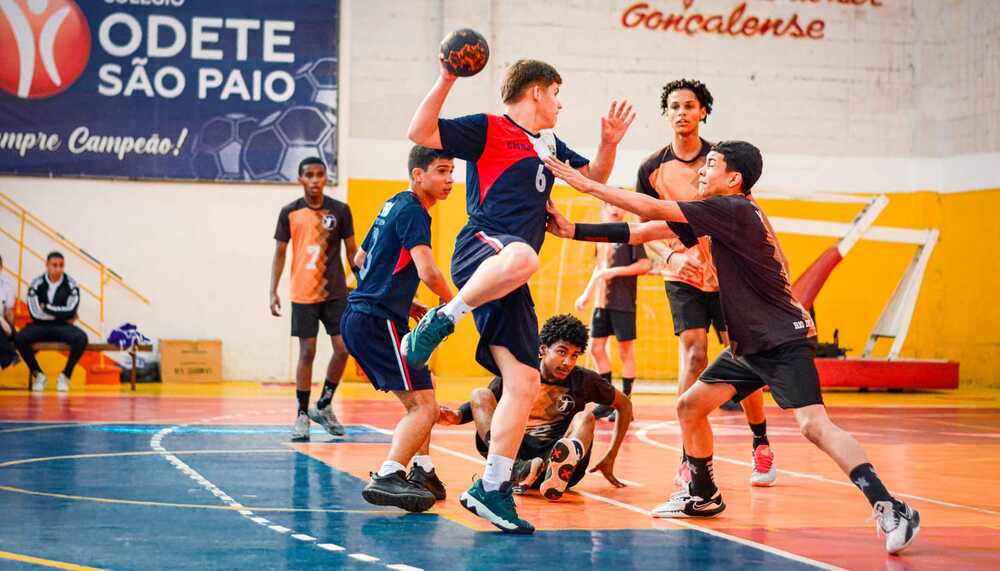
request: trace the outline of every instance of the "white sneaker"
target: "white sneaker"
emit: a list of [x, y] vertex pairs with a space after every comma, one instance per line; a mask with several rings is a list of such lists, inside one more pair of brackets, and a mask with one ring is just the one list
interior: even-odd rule
[[65, 375], [61, 373], [57, 380], [57, 390], [60, 392], [67, 392], [70, 390], [69, 379]]
[[310, 440], [310, 419], [306, 413], [299, 413], [293, 426], [292, 433], [292, 442], [306, 442]]
[[574, 438], [562, 438], [556, 442], [549, 455], [548, 464], [544, 478], [540, 485], [540, 493], [547, 499], [551, 501], [559, 500], [566, 490], [575, 471], [577, 464], [585, 452], [582, 442]]
[[706, 499], [693, 495], [686, 489], [673, 494], [667, 501], [653, 508], [650, 515], [655, 518], [710, 518], [715, 517], [725, 510], [726, 506], [721, 497], [721, 491], [717, 490], [712, 498]]
[[874, 504], [872, 518], [876, 523], [876, 530], [879, 536], [884, 534], [886, 538], [886, 551], [890, 554], [896, 554], [910, 545], [916, 537], [920, 528], [920, 519], [919, 512], [902, 502], [902, 510], [895, 509], [891, 501], [879, 501]]
[[47, 377], [42, 373], [40, 372], [35, 375], [34, 380], [32, 384], [32, 391], [36, 391], [40, 392], [45, 390], [47, 383]]

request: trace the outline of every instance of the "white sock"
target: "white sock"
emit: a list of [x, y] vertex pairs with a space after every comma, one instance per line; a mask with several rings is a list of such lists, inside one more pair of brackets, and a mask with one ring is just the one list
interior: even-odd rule
[[427, 472], [433, 471], [434, 467], [433, 461], [430, 455], [415, 455], [412, 460], [414, 465], [418, 466]]
[[390, 460], [386, 460], [376, 474], [381, 477], [390, 475], [398, 471], [406, 472], [405, 466], [397, 462]]
[[465, 315], [471, 312], [474, 308], [465, 303], [460, 292], [440, 310], [441, 313], [451, 319], [453, 323], [457, 324]]
[[510, 480], [514, 464], [514, 459], [490, 453], [487, 458], [485, 471], [482, 479], [484, 490], [489, 491], [494, 491], [499, 489], [502, 484]]

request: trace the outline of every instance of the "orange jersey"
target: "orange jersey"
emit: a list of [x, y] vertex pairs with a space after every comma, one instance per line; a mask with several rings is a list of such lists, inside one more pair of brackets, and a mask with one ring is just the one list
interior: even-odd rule
[[[712, 145], [702, 139], [702, 147], [697, 157], [689, 162], [678, 159], [669, 145], [657, 151], [644, 160], [639, 169], [636, 190], [655, 198], [677, 201], [692, 201], [700, 199], [697, 189], [697, 172], [705, 163], [705, 159]], [[719, 290], [718, 278], [711, 254], [710, 237], [702, 236], [694, 247], [688, 249], [676, 238], [664, 240], [670, 249], [696, 258], [703, 263], [701, 275], [694, 279], [683, 278], [668, 266], [662, 269], [665, 281], [683, 282], [705, 292], [715, 292]]]
[[324, 196], [322, 207], [315, 209], [311, 208], [303, 197], [281, 208], [274, 237], [277, 241], [291, 242], [292, 252], [290, 297], [292, 302], [306, 304], [318, 303], [333, 299], [345, 299], [347, 292], [343, 265], [340, 254], [340, 241], [354, 237], [353, 219], [348, 205], [340, 201]]

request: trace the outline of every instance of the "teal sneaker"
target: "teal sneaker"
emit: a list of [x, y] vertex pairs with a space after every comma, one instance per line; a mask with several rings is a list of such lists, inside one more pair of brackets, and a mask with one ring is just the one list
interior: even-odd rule
[[474, 514], [485, 519], [505, 533], [518, 534], [532, 534], [536, 529], [528, 522], [518, 517], [512, 493], [512, 487], [510, 482], [505, 482], [499, 490], [487, 492], [483, 487], [481, 480], [477, 479], [469, 489], [461, 494], [460, 499], [461, 505]]
[[432, 353], [443, 340], [454, 332], [455, 326], [451, 319], [439, 312], [442, 306], [438, 306], [428, 311], [412, 331], [408, 332], [401, 340], [401, 351], [408, 365], [417, 368], [424, 368]]

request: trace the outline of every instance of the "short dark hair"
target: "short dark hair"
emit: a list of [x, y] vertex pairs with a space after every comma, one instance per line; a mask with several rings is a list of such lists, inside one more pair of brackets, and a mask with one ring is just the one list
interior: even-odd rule
[[52, 251], [47, 255], [46, 259], [46, 263], [47, 262], [55, 258], [64, 259], [64, 255], [61, 252], [57, 251]]
[[507, 69], [501, 87], [501, 97], [504, 104], [513, 104], [520, 99], [525, 89], [534, 85], [539, 85], [546, 88], [554, 83], [562, 84], [562, 79], [559, 73], [552, 65], [538, 60], [528, 59], [522, 59], [515, 62]]
[[727, 172], [739, 172], [742, 177], [741, 191], [747, 196], [761, 175], [763, 163], [761, 152], [756, 146], [744, 141], [721, 141], [712, 146], [711, 150], [724, 156], [727, 167]]
[[298, 168], [298, 175], [301, 176], [303, 175], [306, 168], [310, 165], [317, 164], [323, 166], [324, 170], [326, 170], [326, 166], [324, 161], [320, 158], [316, 156], [312, 156], [304, 158], [300, 162]]
[[706, 117], [702, 120], [707, 123], [707, 118], [711, 113], [714, 100], [712, 95], [705, 84], [697, 80], [689, 79], [679, 79], [667, 83], [663, 88], [661, 96], [661, 112], [665, 113], [668, 107], [668, 98], [671, 93], [678, 90], [688, 90], [692, 91], [702, 107], [706, 109]]
[[444, 151], [418, 145], [414, 145], [411, 149], [408, 156], [408, 171], [412, 179], [412, 171], [415, 167], [426, 171], [433, 162], [438, 159], [446, 159], [450, 160], [454, 157]]
[[562, 340], [585, 351], [587, 347], [589, 335], [587, 327], [575, 316], [568, 314], [561, 314], [550, 317], [544, 324], [539, 335], [541, 344], [550, 347]]

